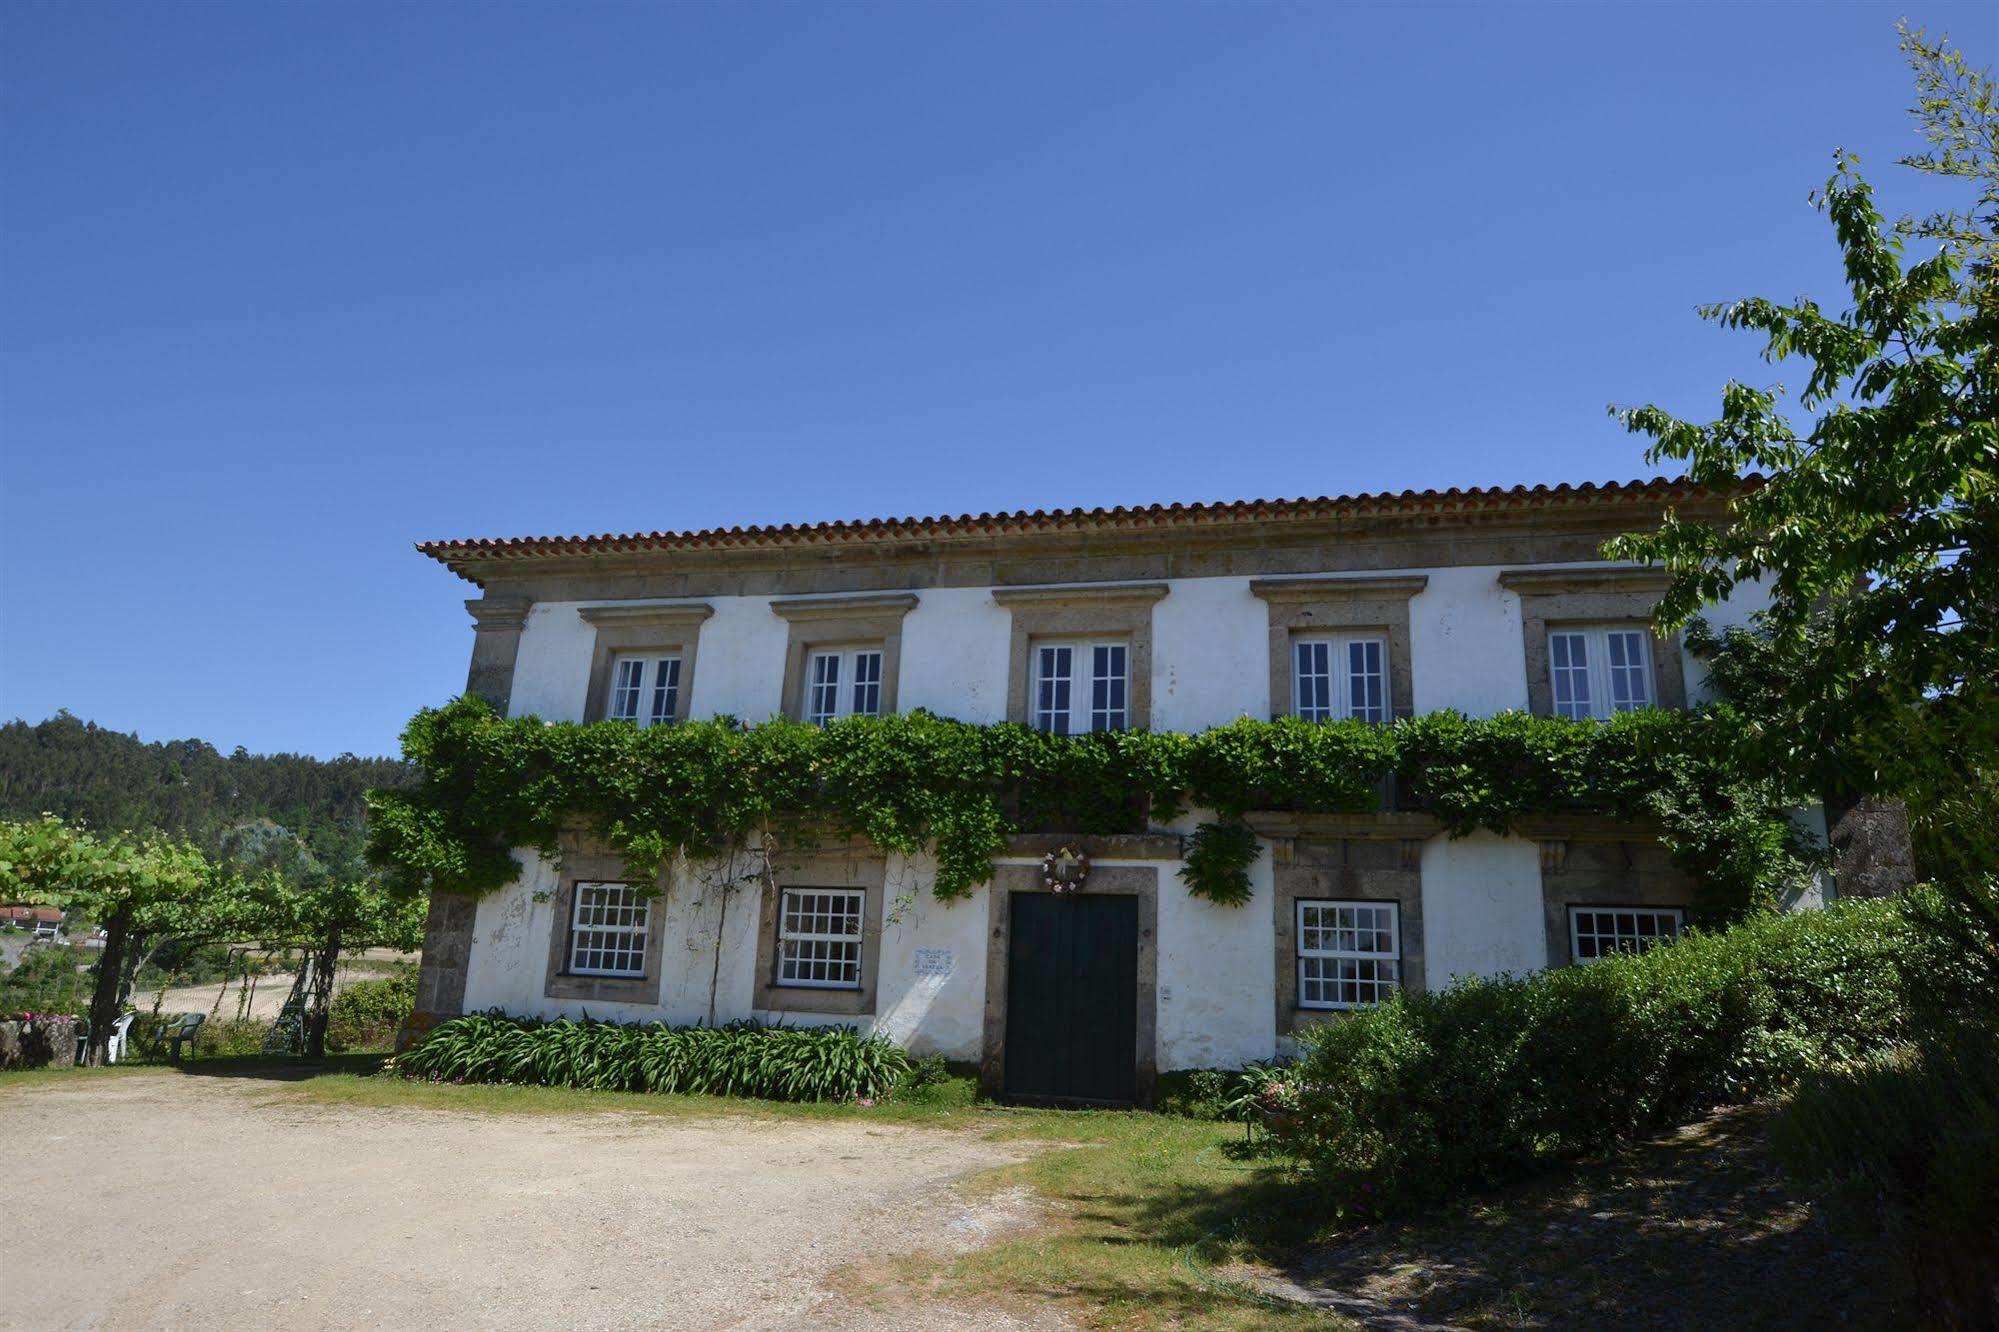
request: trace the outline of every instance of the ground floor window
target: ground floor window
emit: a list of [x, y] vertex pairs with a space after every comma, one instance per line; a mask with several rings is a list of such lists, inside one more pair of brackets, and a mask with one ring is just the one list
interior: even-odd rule
[[577, 975], [612, 976], [641, 976], [645, 975], [650, 903], [633, 884], [610, 882], [579, 882], [574, 885], [568, 972]]
[[1573, 962], [1589, 962], [1618, 952], [1637, 952], [1677, 937], [1684, 926], [1684, 912], [1678, 908], [1578, 907], [1569, 908]]
[[858, 989], [861, 983], [864, 889], [783, 888], [779, 914], [776, 984], [787, 986]]
[[1375, 1004], [1389, 997], [1400, 986], [1399, 907], [1393, 903], [1303, 900], [1297, 902], [1298, 1005], [1315, 1009], [1345, 1009]]

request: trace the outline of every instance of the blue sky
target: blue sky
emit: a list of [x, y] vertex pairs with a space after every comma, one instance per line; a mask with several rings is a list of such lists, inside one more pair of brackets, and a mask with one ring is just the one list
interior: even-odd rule
[[[390, 752], [408, 714], [460, 690], [471, 637], [460, 583], [410, 550], [416, 539], [1629, 477], [1648, 471], [1604, 404], [1650, 400], [1699, 414], [1730, 374], [1772, 381], [1747, 342], [1699, 324], [1695, 304], [1742, 294], [1839, 296], [1835, 251], [1806, 201], [1839, 144], [1861, 150], [1891, 207], [1935, 201], [1891, 159], [1914, 145], [1893, 22], [1907, 6], [789, 5], [15, 5], [0, 20], [0, 718], [70, 711], [120, 729], [267, 750]], [[1910, 14], [1999, 62], [1999, 9], [1930, 3]]]

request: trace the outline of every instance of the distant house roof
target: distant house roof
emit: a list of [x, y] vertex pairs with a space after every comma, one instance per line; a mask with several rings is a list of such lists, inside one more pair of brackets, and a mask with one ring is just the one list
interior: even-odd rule
[[1681, 477], [1617, 482], [1389, 492], [1331, 497], [1252, 500], [1104, 508], [1041, 509], [948, 516], [884, 518], [640, 533], [433, 540], [417, 544], [417, 551], [450, 566], [462, 561], [654, 551], [838, 545], [961, 536], [1137, 530], [1370, 514], [1438, 514], [1564, 508], [1719, 497], [1761, 485], [1762, 477], [1751, 475], [1729, 490], [1715, 490]]
[[0, 905], [0, 923], [21, 925], [34, 924], [59, 924], [65, 916], [61, 909], [48, 906]]

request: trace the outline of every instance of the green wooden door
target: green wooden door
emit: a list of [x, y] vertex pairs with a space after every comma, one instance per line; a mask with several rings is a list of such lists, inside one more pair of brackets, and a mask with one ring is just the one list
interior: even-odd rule
[[1004, 1087], [1009, 1098], [1047, 1103], [1132, 1104], [1136, 1093], [1137, 897], [1089, 894], [1015, 893], [1011, 895]]

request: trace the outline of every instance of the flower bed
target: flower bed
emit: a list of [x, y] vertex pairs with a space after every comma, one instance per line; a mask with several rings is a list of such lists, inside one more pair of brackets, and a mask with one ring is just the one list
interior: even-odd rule
[[388, 1070], [412, 1080], [564, 1086], [599, 1090], [743, 1096], [786, 1101], [838, 1101], [869, 1103], [890, 1095], [911, 1066], [904, 1050], [882, 1037], [862, 1037], [849, 1027], [792, 1028], [743, 1022], [716, 1028], [521, 1018], [488, 1012], [441, 1023], [418, 1044], [392, 1060]]

